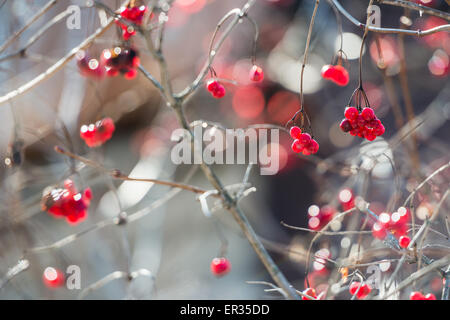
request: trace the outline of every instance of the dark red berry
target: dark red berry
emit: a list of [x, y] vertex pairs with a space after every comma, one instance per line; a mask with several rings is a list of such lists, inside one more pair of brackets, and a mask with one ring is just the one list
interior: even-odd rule
[[292, 126], [294, 127], [291, 127], [290, 132], [290, 136], [294, 139], [298, 139], [300, 136], [302, 132], [300, 128], [296, 126]]
[[347, 119], [345, 119], [341, 121], [340, 126], [341, 130], [344, 132], [348, 132], [353, 129], [352, 128], [350, 121]]

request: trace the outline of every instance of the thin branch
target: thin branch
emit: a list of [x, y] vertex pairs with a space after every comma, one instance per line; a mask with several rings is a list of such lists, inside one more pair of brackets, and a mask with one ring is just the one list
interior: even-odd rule
[[16, 39], [27, 29], [38, 19], [43, 15], [52, 7], [56, 4], [58, 0], [50, 0], [46, 5], [27, 21], [23, 27], [18, 30], [5, 41], [0, 47], [0, 53], [2, 52]]
[[[437, 32], [446, 31], [450, 31], [450, 24], [446, 24], [429, 29], [425, 30], [408, 30], [392, 28], [385, 28], [370, 26], [368, 26], [368, 31], [390, 34], [403, 34], [413, 36], [421, 37], [429, 35]], [[366, 26], [365, 24], [360, 22], [355, 18], [347, 11], [343, 8], [337, 0], [331, 0], [338, 10], [351, 22], [358, 27], [364, 29]]]
[[374, 0], [379, 3], [384, 4], [402, 7], [418, 11], [422, 13], [439, 17], [446, 20], [450, 21], [450, 14], [447, 13], [436, 9], [415, 3], [411, 1], [397, 0]]

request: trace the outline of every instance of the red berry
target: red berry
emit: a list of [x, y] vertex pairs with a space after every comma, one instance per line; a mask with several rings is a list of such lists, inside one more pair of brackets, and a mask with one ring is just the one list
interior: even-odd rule
[[341, 86], [344, 86], [348, 84], [349, 80], [349, 75], [347, 71], [343, 66], [339, 65], [334, 66], [332, 65], [324, 65], [321, 70], [321, 74], [324, 79], [330, 80], [335, 83]]
[[424, 298], [425, 298], [421, 292], [415, 291], [410, 294], [410, 300], [424, 300]]
[[349, 291], [352, 296], [355, 294], [358, 289], [359, 287], [360, 289], [361, 283], [359, 282], [352, 282], [350, 286], [349, 287]]
[[358, 108], [352, 107], [347, 107], [344, 114], [346, 119], [351, 120], [356, 120], [357, 117], [359, 113], [357, 109]]
[[299, 138], [300, 143], [304, 146], [308, 145], [311, 140], [311, 138], [310, 134], [306, 133], [302, 133]]
[[387, 213], [384, 212], [380, 214], [378, 218], [378, 222], [382, 224], [381, 225], [385, 227], [389, 227], [391, 222], [391, 216]]
[[294, 139], [298, 139], [300, 137], [301, 133], [302, 133], [300, 128], [296, 126], [292, 126], [294, 127], [291, 127], [290, 132], [290, 136]]
[[222, 257], [220, 258], [215, 258], [212, 260], [210, 268], [211, 268], [211, 272], [216, 276], [218, 277], [223, 276], [229, 272], [231, 268], [231, 265], [228, 259]]
[[380, 223], [378, 222], [374, 223], [374, 224], [372, 228], [372, 233], [375, 238], [382, 240], [386, 237], [387, 233], [385, 227]]
[[291, 149], [294, 150], [292, 151], [296, 153], [300, 153], [302, 152], [304, 148], [303, 146], [297, 138], [296, 140], [294, 140], [291, 146]]
[[110, 118], [105, 118], [99, 121], [94, 124], [86, 125], [81, 126], [80, 131], [80, 136], [85, 142], [89, 147], [97, 147], [103, 144], [111, 138], [115, 129], [114, 121]]
[[43, 275], [43, 281], [46, 286], [50, 288], [54, 288], [62, 286], [64, 284], [65, 278], [64, 274], [59, 270], [52, 267], [48, 267], [44, 270]]
[[349, 76], [348, 72], [343, 66], [339, 65], [338, 65], [334, 67], [334, 79], [333, 77], [334, 82], [340, 86], [346, 86], [349, 82]]
[[428, 294], [424, 297], [426, 301], [427, 300], [436, 300], [436, 298], [434, 294], [430, 293]]
[[345, 119], [341, 121], [340, 126], [341, 130], [344, 132], [348, 132], [353, 129], [352, 128], [350, 121], [347, 119]]
[[264, 78], [264, 73], [261, 67], [257, 66], [258, 65], [253, 65], [253, 66], [250, 71], [250, 79], [255, 82], [261, 82]]
[[213, 96], [214, 97], [218, 99], [223, 97], [224, 95], [225, 97], [225, 87], [216, 80], [212, 79], [207, 82], [207, 89]]
[[405, 236], [401, 236], [399, 239], [399, 243], [400, 247], [405, 248], [407, 248], [411, 241], [411, 239], [409, 237]]
[[375, 114], [373, 110], [374, 109], [368, 108], [367, 107], [362, 110], [361, 114], [365, 121], [370, 121], [374, 119], [375, 119]]
[[319, 149], [319, 145], [316, 140], [312, 139], [311, 139], [307, 147], [309, 152], [312, 154], [313, 154], [317, 153]]
[[374, 134], [372, 129], [369, 129], [368, 131], [367, 129], [364, 135], [364, 136], [368, 141], [372, 141], [376, 139], [376, 135]]
[[364, 283], [362, 284], [359, 282], [352, 282], [352, 283], [349, 287], [349, 291], [352, 296], [356, 294], [357, 299], [363, 299], [369, 295], [372, 290], [372, 287], [369, 285]]
[[380, 136], [384, 134], [385, 130], [385, 128], [380, 122], [380, 124], [373, 128], [373, 132], [376, 136]]
[[[316, 291], [312, 288], [306, 288], [302, 293], [309, 296], [313, 298], [317, 298]], [[302, 295], [302, 300], [311, 300], [310, 298], [303, 296]]]

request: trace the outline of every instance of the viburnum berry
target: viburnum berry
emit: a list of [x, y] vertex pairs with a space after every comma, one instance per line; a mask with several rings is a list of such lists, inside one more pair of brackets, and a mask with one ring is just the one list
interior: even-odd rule
[[411, 239], [409, 237], [405, 236], [401, 236], [399, 239], [399, 243], [400, 247], [405, 248], [407, 248], [409, 245], [411, 241]]
[[321, 208], [320, 208], [316, 205], [311, 205], [308, 209], [308, 214], [309, 218], [308, 223], [308, 227], [312, 230], [319, 230], [324, 227], [324, 226], [330, 222], [336, 212], [336, 209], [330, 206], [325, 206]]
[[290, 136], [294, 139], [299, 139], [299, 138], [302, 133], [301, 129], [299, 127], [295, 126], [293, 126], [292, 128], [291, 126], [290, 132]]
[[348, 188], [345, 188], [341, 190], [338, 195], [338, 198], [343, 210], [346, 211], [352, 209], [354, 206], [354, 201], [355, 199], [354, 194], [352, 190]]
[[364, 283], [362, 284], [359, 282], [352, 282], [350, 286], [349, 287], [349, 291], [352, 296], [356, 294], [357, 299], [363, 299], [369, 295], [372, 290], [372, 287], [368, 284]]
[[121, 47], [120, 46], [110, 49], [105, 49], [102, 54], [101, 58], [101, 62], [106, 68], [106, 74], [111, 77], [117, 76], [120, 73], [124, 75], [126, 79], [133, 79], [138, 74], [136, 69], [140, 64], [140, 60], [138, 55], [138, 51], [130, 47]]
[[57, 218], [65, 218], [69, 224], [76, 224], [82, 221], [86, 218], [92, 197], [92, 192], [90, 188], [85, 189], [83, 192], [79, 192], [75, 186], [72, 180], [68, 179], [64, 181], [64, 187], [50, 187], [45, 190], [41, 202], [41, 207], [43, 211], [46, 211]]
[[[309, 297], [316, 298], [317, 298], [316, 292], [315, 289], [311, 288], [306, 288], [302, 293], [309, 296]], [[310, 298], [303, 296], [302, 295], [302, 300], [311, 300]]]
[[354, 107], [347, 107], [344, 113], [345, 119], [341, 121], [340, 127], [343, 132], [349, 132], [352, 136], [356, 136], [367, 139], [369, 141], [375, 140], [377, 136], [384, 135], [385, 129], [380, 120], [376, 118], [374, 111], [370, 108], [365, 108], [359, 113], [358, 109]]
[[264, 73], [262, 68], [254, 64], [250, 71], [250, 79], [255, 82], [259, 82], [263, 81], [264, 77]]
[[221, 258], [215, 258], [212, 260], [210, 268], [211, 268], [211, 271], [215, 276], [220, 277], [226, 275], [231, 269], [231, 264], [228, 259], [224, 257], [219, 257]]
[[104, 77], [105, 73], [105, 68], [103, 64], [98, 60], [89, 56], [85, 51], [81, 50], [76, 53], [77, 65], [81, 74], [86, 77], [98, 79]]
[[214, 79], [210, 79], [207, 83], [206, 85], [207, 89], [212, 95], [215, 98], [219, 99], [225, 96], [226, 91], [224, 86], [218, 81]]
[[54, 288], [59, 287], [63, 285], [65, 281], [65, 275], [59, 270], [55, 268], [52, 267], [48, 267], [44, 270], [43, 275], [43, 281], [46, 286], [50, 288]]
[[115, 126], [113, 120], [109, 117], [98, 121], [94, 124], [85, 125], [81, 126], [80, 131], [80, 136], [85, 142], [89, 147], [97, 147], [102, 145], [111, 138], [115, 130]]
[[[400, 241], [404, 236], [403, 243], [411, 240], [406, 236], [408, 228], [408, 224], [410, 216], [409, 210], [403, 207], [399, 207], [397, 211], [391, 214], [385, 212], [381, 213], [378, 217], [378, 221], [373, 225], [372, 232], [374, 237], [380, 239], [384, 239], [388, 232], [396, 237]], [[403, 248], [405, 248], [410, 244], [409, 243]], [[402, 246], [402, 244], [399, 245]]]
[[[124, 6], [120, 8], [120, 16], [124, 19], [133, 23], [138, 26], [142, 24], [144, 15], [147, 11], [147, 6], [143, 5], [139, 6], [134, 6], [128, 5], [130, 6]], [[124, 40], [129, 40], [132, 36], [136, 34], [136, 32], [133, 27], [126, 24], [117, 19], [115, 22], [121, 27], [122, 31], [122, 35]]]
[[380, 223], [379, 222], [375, 222], [372, 228], [372, 235], [376, 238], [381, 240], [385, 239], [385, 238], [387, 234], [385, 227]]
[[348, 72], [343, 66], [339, 65], [324, 65], [321, 70], [321, 74], [324, 79], [330, 80], [336, 84], [340, 86], [346, 86], [349, 82], [349, 76]]
[[426, 295], [424, 295], [420, 292], [416, 291], [410, 294], [410, 300], [436, 300], [436, 298], [434, 294], [430, 293]]

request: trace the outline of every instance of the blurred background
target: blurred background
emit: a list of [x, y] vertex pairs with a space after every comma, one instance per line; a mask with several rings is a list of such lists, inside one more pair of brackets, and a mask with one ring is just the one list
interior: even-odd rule
[[[194, 172], [188, 184], [211, 189], [200, 170], [194, 171], [187, 165], [175, 166], [170, 160], [172, 130], [178, 127], [175, 116], [149, 81], [141, 74], [131, 81], [120, 76], [98, 80], [82, 77], [74, 58], [62, 69], [30, 91], [2, 104], [0, 110], [0, 154], [2, 159], [11, 159], [11, 154], [21, 154], [22, 161], [11, 168], [1, 161], [0, 274], [3, 278], [0, 299], [75, 299], [83, 289], [115, 271], [148, 269], [155, 278], [139, 277], [130, 282], [125, 279], [117, 279], [87, 294], [86, 299], [273, 299], [282, 297], [276, 292], [264, 292], [265, 286], [251, 285], [245, 281], [272, 281], [229, 213], [224, 210], [215, 211], [214, 219], [206, 218], [195, 195], [183, 191], [138, 221], [119, 226], [112, 225], [90, 232], [60, 247], [26, 254], [29, 268], [6, 282], [8, 273], [30, 248], [49, 245], [115, 217], [122, 211], [132, 214], [150, 208], [151, 204], [169, 193], [168, 187], [146, 183], [113, 180], [105, 174], [77, 163], [77, 174], [71, 174], [71, 161], [53, 150], [55, 144], [133, 176], [178, 181]], [[332, 63], [341, 43], [335, 13], [327, 1], [321, 1], [313, 30], [304, 86], [305, 103], [320, 150], [315, 156], [299, 156], [290, 151], [291, 137], [281, 132], [279, 151], [280, 170], [276, 175], [262, 176], [254, 169], [249, 180], [258, 190], [241, 201], [242, 208], [274, 259], [295, 287], [304, 290], [306, 252], [314, 234], [287, 229], [280, 222], [308, 228], [308, 207], [331, 205], [337, 211], [346, 210], [339, 192], [346, 188], [370, 202], [374, 213], [397, 209], [412, 189], [429, 174], [448, 161], [450, 94], [448, 77], [450, 47], [449, 34], [443, 32], [424, 38], [369, 34], [363, 53], [363, 85], [372, 106], [386, 128], [386, 134], [369, 144], [342, 132], [339, 127], [347, 102], [358, 83], [358, 59], [363, 31], [342, 16], [344, 64], [350, 74], [350, 84], [340, 88], [320, 76], [321, 66]], [[264, 123], [284, 126], [300, 106], [298, 96], [301, 62], [314, 0], [257, 0], [248, 15], [259, 24], [260, 36], [257, 44], [256, 61], [265, 70], [265, 81], [256, 85], [249, 80], [254, 32], [252, 24], [244, 19], [224, 43], [213, 65], [218, 77], [233, 81], [224, 83], [227, 93], [223, 99], [214, 99], [202, 86], [189, 101], [185, 110], [189, 121], [201, 119], [220, 123], [229, 129]], [[96, 8], [86, 6], [86, 1], [60, 0], [0, 55], [0, 96], [5, 95], [43, 72], [101, 26]], [[219, 20], [230, 10], [244, 5], [244, 0], [175, 0], [169, 13], [163, 48], [175, 92], [179, 92], [193, 81], [207, 58], [210, 39]], [[93, 198], [87, 219], [74, 226], [41, 210], [40, 201], [45, 187], [59, 184], [69, 176], [81, 189], [92, 187]], [[43, 0], [0, 1], [0, 44], [4, 42], [48, 2]], [[381, 5], [381, 26], [398, 28], [401, 16], [409, 16], [410, 29], [428, 28], [449, 22], [414, 11], [405, 14], [403, 8]], [[105, 116], [113, 118], [117, 127], [113, 138], [100, 148], [89, 149], [79, 137], [79, 126], [95, 122]], [[3, 57], [18, 50], [49, 21], [70, 5], [80, 5], [81, 29], [67, 29], [65, 18], [49, 30], [22, 55], [8, 60]], [[448, 186], [450, 171], [446, 170], [416, 197], [414, 204], [418, 222], [433, 210]], [[81, 271], [81, 291], [46, 287], [42, 279], [43, 270], [49, 266], [65, 271], [68, 265], [78, 265]], [[330, 258], [336, 260], [351, 256], [358, 237], [322, 237], [313, 247], [313, 252], [326, 248]], [[220, 253], [220, 233], [229, 241], [227, 254], [233, 270], [223, 278], [216, 279], [209, 271], [210, 261]], [[311, 266], [311, 280], [324, 291], [338, 270], [332, 265], [319, 263]], [[214, 169], [225, 184], [241, 183], [247, 165], [214, 165]], [[86, 50], [93, 57], [118, 44], [117, 30], [113, 26]], [[367, 261], [399, 257], [369, 237], [364, 237], [361, 251], [368, 250]], [[160, 72], [139, 35], [132, 40], [144, 67], [155, 76]], [[340, 4], [359, 21], [364, 22], [368, 1], [340, 0]], [[332, 227], [334, 231], [360, 228], [365, 220], [363, 215], [354, 214]], [[441, 278], [427, 277], [418, 285], [438, 294], [443, 286]], [[435, 0], [428, 4], [447, 13], [449, 7], [444, 1]], [[429, 249], [428, 255], [439, 258], [446, 249]], [[413, 118], [420, 124], [411, 136], [411, 127], [405, 124]], [[406, 66], [409, 100], [401, 73]], [[380, 61], [376, 43], [377, 38], [383, 52], [384, 66]], [[112, 9], [118, 8], [121, 2], [103, 0]], [[447, 201], [441, 211], [442, 219], [449, 214]], [[448, 232], [444, 223], [435, 227], [442, 233]], [[430, 235], [430, 242], [449, 242]], [[335, 293], [337, 298], [349, 298], [338, 289]], [[392, 267], [384, 266], [383, 272], [392, 272]], [[405, 275], [415, 266], [405, 266]]]

